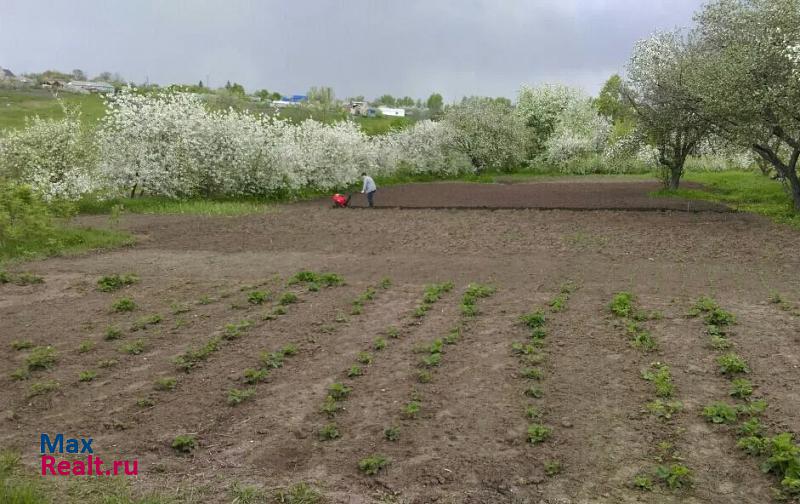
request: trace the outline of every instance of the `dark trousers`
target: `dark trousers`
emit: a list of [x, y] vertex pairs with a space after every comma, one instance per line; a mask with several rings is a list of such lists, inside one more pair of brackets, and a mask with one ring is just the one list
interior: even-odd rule
[[370, 191], [372, 192], [368, 192], [367, 195], [368, 203], [369, 207], [373, 207], [374, 206], [374, 202], [373, 200], [375, 191]]

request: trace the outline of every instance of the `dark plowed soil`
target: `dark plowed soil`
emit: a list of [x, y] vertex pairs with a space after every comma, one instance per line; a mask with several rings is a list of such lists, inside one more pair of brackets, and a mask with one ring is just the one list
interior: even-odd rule
[[[594, 210], [600, 209], [619, 210], [652, 210], [709, 211], [722, 212], [729, 211], [728, 207], [712, 202], [687, 200], [680, 198], [654, 198], [648, 194], [661, 188], [656, 182], [554, 182], [503, 184], [478, 184], [449, 182], [401, 185], [382, 188], [375, 193], [375, 208], [461, 208], [516, 209], [520, 208]], [[357, 208], [367, 206], [366, 195], [354, 194], [350, 206]], [[699, 184], [685, 183], [685, 188], [698, 188]]]
[[[721, 376], [701, 320], [685, 316], [697, 297], [707, 293], [738, 317], [729, 340], [750, 366], [756, 396], [769, 402], [762, 420], [770, 432], [800, 432], [800, 318], [790, 307], [800, 303], [798, 232], [749, 214], [669, 211], [469, 210], [336, 211], [318, 203], [278, 206], [265, 214], [226, 218], [126, 215], [120, 224], [138, 237], [138, 245], [128, 249], [14, 265], [12, 271], [31, 271], [45, 277], [43, 285], [0, 284], [0, 448], [15, 448], [33, 471], [39, 462], [38, 444], [40, 432], [93, 437], [95, 452], [107, 459], [139, 459], [141, 475], [130, 482], [137, 491], [190, 489], [195, 502], [232, 502], [234, 481], [268, 490], [308, 481], [333, 503], [714, 503], [765, 503], [780, 482], [759, 472], [759, 461], [736, 448], [736, 427], [707, 424], [700, 412], [712, 401], [729, 400], [730, 380]], [[519, 360], [510, 346], [528, 336], [518, 317], [537, 308], [548, 315], [539, 399], [527, 398]], [[606, 308], [614, 292], [633, 291], [642, 310], [659, 310], [664, 317], [642, 323], [658, 342], [658, 350], [647, 354], [630, 346], [624, 327]], [[683, 410], [667, 422], [652, 417], [644, 406], [655, 399], [652, 384], [640, 377], [654, 360], [669, 364]], [[674, 459], [692, 469], [694, 486], [673, 492], [655, 479], [652, 493], [632, 488], [632, 479]], [[33, 371], [30, 380], [12, 380], [9, 373], [23, 366], [30, 350], [11, 350], [14, 339], [55, 346], [59, 361], [50, 369]], [[464, 328], [459, 344], [447, 345], [430, 383], [419, 383], [420, 349], [458, 325]], [[227, 334], [226, 324], [250, 323], [187, 374], [176, 367], [174, 357]], [[244, 369], [262, 366], [261, 354], [291, 345], [298, 351], [254, 386], [243, 382]], [[298, 270], [334, 271], [344, 276], [347, 285], [313, 290], [286, 282]], [[466, 319], [461, 313], [461, 296], [471, 281], [494, 285], [498, 292], [478, 302], [480, 314]], [[456, 284], [422, 319], [413, 316], [426, 284], [447, 281]], [[527, 405], [541, 409], [540, 422], [553, 429], [549, 439], [535, 446], [526, 441]], [[94, 289], [100, 275], [135, 272], [141, 281], [114, 294]], [[329, 385], [335, 381], [353, 388], [333, 418], [321, 411]], [[537, 186], [458, 185], [461, 191], [531, 190], [546, 196], [553, 184]], [[567, 279], [578, 287], [562, 312], [551, 312], [547, 305]], [[358, 470], [358, 461], [376, 453], [391, 461], [377, 476], [367, 476]], [[354, 315], [352, 301], [385, 276], [393, 281]], [[192, 433], [199, 444], [190, 455], [178, 455], [170, 446], [176, 435]], [[578, 184], [568, 200], [581, 203], [581, 194], [603, 194], [608, 184]], [[373, 355], [362, 376], [350, 378], [345, 372], [365, 350]], [[299, 296], [283, 316], [267, 317], [285, 291]], [[235, 407], [227, 403], [229, 390], [255, 387], [254, 395]], [[58, 381], [59, 390], [29, 398], [32, 382]], [[124, 296], [138, 303], [133, 313], [112, 313], [111, 302]], [[332, 441], [320, 440], [318, 429], [335, 421], [341, 437]], [[269, 290], [273, 297], [262, 305], [248, 302], [248, 292]], [[412, 398], [418, 398], [422, 408], [414, 420], [401, 413]], [[154, 390], [156, 378], [175, 377], [174, 391]], [[162, 315], [159, 323], [133, 331], [136, 321], [153, 314]], [[145, 345], [141, 354], [124, 353], [122, 346], [140, 339]], [[121, 328], [122, 338], [110, 341], [103, 337], [109, 324]], [[788, 304], [783, 308], [769, 302], [771, 291], [779, 291]], [[546, 462], [561, 462], [560, 474], [546, 475]], [[389, 426], [400, 428], [396, 442], [383, 437]], [[97, 371], [94, 381], [79, 382], [80, 371]], [[84, 218], [85, 222], [106, 225], [106, 217]], [[378, 337], [387, 339], [384, 350], [373, 349]], [[111, 368], [97, 365], [108, 358], [119, 362]], [[95, 344], [88, 352], [78, 350], [84, 340]], [[390, 325], [400, 329], [397, 339], [388, 335]], [[425, 191], [451, 184], [430, 184]]]

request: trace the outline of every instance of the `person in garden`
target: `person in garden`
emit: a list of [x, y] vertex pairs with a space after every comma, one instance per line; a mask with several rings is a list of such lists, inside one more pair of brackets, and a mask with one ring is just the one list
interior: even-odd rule
[[374, 205], [374, 193], [376, 192], [377, 188], [373, 179], [365, 173], [362, 173], [363, 181], [362, 194], [366, 193], [369, 207], [372, 208]]

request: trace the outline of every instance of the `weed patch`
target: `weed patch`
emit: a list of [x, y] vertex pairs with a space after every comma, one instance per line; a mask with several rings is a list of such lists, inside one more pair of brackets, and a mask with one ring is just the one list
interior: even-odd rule
[[101, 277], [97, 282], [97, 287], [99, 291], [106, 292], [111, 292], [119, 290], [127, 286], [137, 283], [139, 279], [137, 275], [128, 273], [130, 274], [114, 274]]

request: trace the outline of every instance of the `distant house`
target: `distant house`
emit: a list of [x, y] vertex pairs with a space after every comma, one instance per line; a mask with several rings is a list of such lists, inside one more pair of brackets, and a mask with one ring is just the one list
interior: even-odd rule
[[347, 107], [350, 114], [356, 116], [367, 116], [368, 114], [369, 106], [367, 102], [363, 101], [351, 101]]
[[15, 75], [8, 69], [7, 69], [0, 67], [0, 80], [13, 79], [15, 78]]
[[67, 84], [67, 88], [72, 88], [80, 91], [100, 93], [113, 93], [115, 89], [113, 85], [107, 82], [77, 81], [71, 81]]
[[399, 108], [393, 108], [381, 106], [377, 109], [383, 116], [405, 117], [405, 109]]
[[281, 108], [289, 106], [297, 106], [303, 103], [308, 101], [308, 97], [305, 95], [293, 95], [291, 96], [284, 96], [279, 100], [274, 100], [270, 103], [276, 107]]

